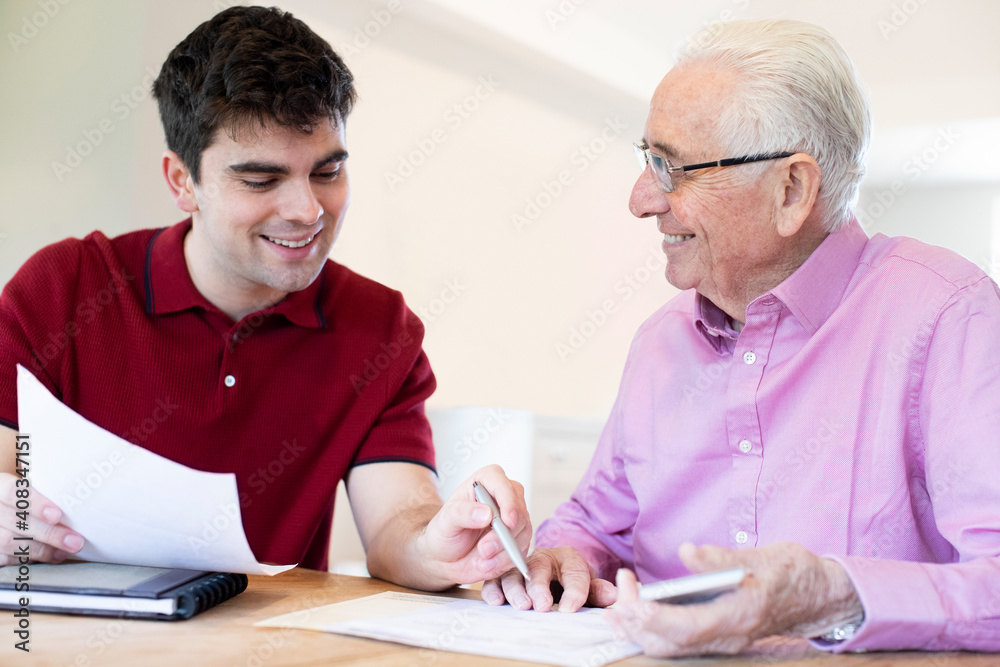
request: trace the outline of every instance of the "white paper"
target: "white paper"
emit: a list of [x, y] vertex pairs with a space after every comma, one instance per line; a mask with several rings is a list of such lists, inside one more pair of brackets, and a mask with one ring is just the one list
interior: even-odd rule
[[197, 471], [132, 444], [92, 423], [59, 401], [26, 369], [18, 365], [18, 407], [20, 432], [30, 435], [29, 478], [34, 489], [58, 505], [64, 513], [63, 523], [83, 535], [87, 544], [73, 557], [97, 562], [271, 575], [290, 569], [296, 565], [275, 566], [258, 563], [251, 550], [242, 525], [235, 474]]
[[601, 609], [586, 608], [574, 613], [522, 611], [507, 605], [496, 607], [481, 601], [393, 592], [380, 594], [291, 613], [258, 622], [255, 626], [307, 629], [364, 637], [421, 647], [574, 667], [581, 665], [599, 666], [640, 653], [642, 648], [633, 643], [615, 640], [613, 628], [604, 620]]

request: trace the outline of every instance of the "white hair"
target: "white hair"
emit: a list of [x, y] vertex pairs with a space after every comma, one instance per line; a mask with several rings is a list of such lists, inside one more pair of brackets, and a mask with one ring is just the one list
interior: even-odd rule
[[733, 157], [787, 151], [807, 153], [817, 161], [821, 170], [821, 186], [817, 204], [827, 231], [836, 231], [847, 222], [865, 173], [872, 121], [868, 97], [849, 58], [829, 32], [819, 26], [791, 20], [745, 20], [710, 24], [678, 48], [677, 67], [703, 65], [733, 72], [738, 75], [737, 94], [719, 114], [719, 139]]

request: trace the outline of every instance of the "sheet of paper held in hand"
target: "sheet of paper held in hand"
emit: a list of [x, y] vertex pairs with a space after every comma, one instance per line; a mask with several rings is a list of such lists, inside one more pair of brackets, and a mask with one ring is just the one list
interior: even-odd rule
[[428, 648], [576, 667], [580, 665], [602, 665], [640, 653], [639, 645], [615, 640], [614, 631], [602, 616], [602, 610], [589, 608], [573, 613], [522, 611], [507, 605], [495, 607], [481, 601], [394, 592], [385, 593], [291, 613], [258, 622], [255, 626], [307, 629], [357, 636]]
[[64, 523], [84, 536], [87, 544], [75, 557], [83, 560], [144, 566], [273, 575], [291, 568], [295, 565], [275, 566], [258, 563], [249, 546], [242, 526], [235, 475], [194, 470], [138, 447], [86, 420], [52, 395], [28, 370], [18, 365], [18, 407], [20, 431], [30, 435], [32, 441], [29, 478], [33, 487], [64, 510]]

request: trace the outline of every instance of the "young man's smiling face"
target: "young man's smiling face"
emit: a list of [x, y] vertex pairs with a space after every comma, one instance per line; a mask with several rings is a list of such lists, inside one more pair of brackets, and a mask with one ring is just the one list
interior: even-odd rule
[[314, 126], [311, 132], [274, 125], [232, 135], [221, 128], [201, 157], [201, 182], [195, 186], [188, 177], [189, 203], [193, 226], [185, 241], [185, 258], [194, 283], [206, 298], [236, 319], [279, 301], [289, 293], [307, 288], [322, 270], [351, 198], [345, 163], [347, 157], [343, 122], [324, 121]]

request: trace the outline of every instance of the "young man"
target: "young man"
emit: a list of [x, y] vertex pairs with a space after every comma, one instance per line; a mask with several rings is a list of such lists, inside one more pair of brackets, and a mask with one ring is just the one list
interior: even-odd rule
[[[198, 27], [170, 53], [154, 85], [168, 146], [161, 164], [175, 204], [191, 217], [171, 227], [138, 231], [109, 239], [99, 232], [44, 248], [23, 266], [0, 296], [0, 415], [6, 454], [0, 479], [0, 542], [9, 542], [13, 530], [15, 477], [13, 447], [17, 418], [15, 367], [23, 364], [65, 403], [91, 421], [147, 449], [197, 469], [236, 473], [247, 539], [260, 560], [325, 569], [336, 486], [344, 478], [372, 574], [406, 585], [432, 590], [492, 577], [512, 565], [489, 527], [491, 512], [473, 499], [472, 478], [443, 505], [434, 488], [432, 436], [422, 407], [436, 384], [421, 343], [424, 328], [397, 293], [327, 259], [350, 201], [345, 124], [355, 98], [352, 76], [336, 53], [302, 22], [276, 9], [234, 6]], [[32, 495], [33, 560], [58, 561], [79, 550], [85, 539], [61, 524], [58, 506], [36, 493]], [[520, 486], [493, 466], [473, 476], [492, 492], [523, 550], [532, 533]]]

